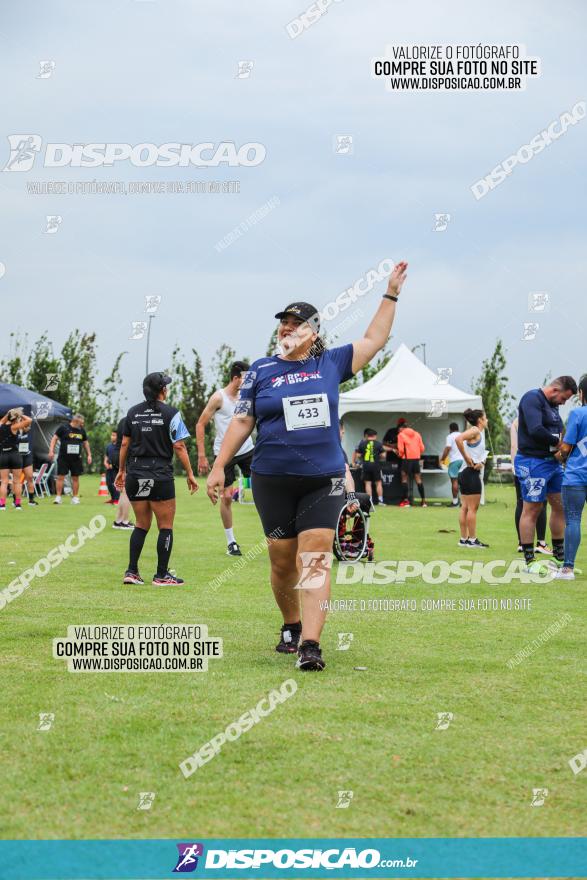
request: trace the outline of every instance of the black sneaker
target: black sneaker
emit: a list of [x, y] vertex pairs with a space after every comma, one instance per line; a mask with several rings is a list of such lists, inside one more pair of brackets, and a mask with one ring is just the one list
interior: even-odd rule
[[125, 573], [123, 580], [123, 584], [144, 585], [144, 582], [138, 572], [133, 572], [128, 569]]
[[182, 585], [185, 583], [183, 579], [177, 577], [169, 572], [166, 572], [164, 576], [160, 576], [156, 573], [153, 577], [152, 584], [155, 585]]
[[28, 504], [31, 506], [39, 506], [37, 501], [33, 499], [29, 499]]
[[488, 544], [481, 542], [477, 537], [473, 540], [469, 539], [468, 542], [469, 546], [474, 548], [481, 549], [488, 548], [489, 546]]
[[231, 542], [228, 546], [226, 551], [227, 555], [234, 556], [242, 556], [240, 548], [237, 542]]
[[123, 530], [134, 529], [134, 527], [131, 523], [117, 522], [116, 521], [112, 524], [112, 528], [120, 530]]
[[296, 667], [303, 671], [322, 671], [326, 665], [323, 659], [320, 647], [318, 642], [311, 640], [305, 640], [300, 646], [298, 650], [298, 658]]
[[469, 545], [469, 540], [467, 539], [460, 538], [458, 544], [459, 547], [468, 547]]
[[302, 630], [301, 623], [295, 624], [284, 624], [281, 628], [281, 635], [280, 640], [275, 649], [277, 652], [284, 653], [297, 653]]

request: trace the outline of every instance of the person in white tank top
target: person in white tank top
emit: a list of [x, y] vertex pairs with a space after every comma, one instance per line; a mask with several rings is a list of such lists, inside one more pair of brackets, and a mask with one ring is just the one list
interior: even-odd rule
[[[224, 388], [216, 390], [209, 399], [196, 424], [196, 438], [198, 453], [198, 475], [208, 474], [210, 468], [205, 449], [205, 428], [213, 419], [215, 427], [214, 456], [218, 454], [226, 431], [232, 419], [240, 388], [250, 364], [243, 361], [235, 361], [230, 367], [230, 381]], [[233, 533], [232, 499], [232, 485], [235, 480], [235, 465], [238, 465], [244, 477], [249, 477], [254, 446], [249, 436], [225, 470], [225, 483], [220, 500], [220, 515], [224, 528], [227, 545], [227, 555], [240, 556], [243, 555]]]
[[488, 426], [487, 416], [483, 410], [477, 410], [467, 409], [464, 415], [470, 427], [455, 438], [455, 442], [463, 458], [463, 462], [458, 477], [462, 505], [460, 510], [459, 521], [461, 536], [458, 546], [476, 549], [483, 549], [489, 546], [478, 539], [476, 530], [477, 524], [477, 512], [480, 503], [482, 491], [482, 472], [487, 456], [485, 441], [485, 431]]

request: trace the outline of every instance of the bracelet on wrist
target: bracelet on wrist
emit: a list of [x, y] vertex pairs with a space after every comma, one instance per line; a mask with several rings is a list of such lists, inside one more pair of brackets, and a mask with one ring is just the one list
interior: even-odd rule
[[397, 302], [399, 298], [398, 296], [392, 295], [385, 293], [382, 298], [384, 298], [392, 301]]

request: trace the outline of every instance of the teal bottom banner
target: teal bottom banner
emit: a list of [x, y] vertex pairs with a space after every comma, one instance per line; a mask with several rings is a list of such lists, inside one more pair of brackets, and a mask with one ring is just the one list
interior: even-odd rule
[[346, 839], [185, 839], [178, 840], [112, 840], [46, 841], [34, 840], [0, 841], [0, 880], [147, 880], [189, 873], [195, 878], [274, 878], [278, 877], [313, 878], [402, 878], [506, 878], [527, 877], [540, 878], [587, 877], [587, 838], [573, 838], [389, 839], [366, 838]]

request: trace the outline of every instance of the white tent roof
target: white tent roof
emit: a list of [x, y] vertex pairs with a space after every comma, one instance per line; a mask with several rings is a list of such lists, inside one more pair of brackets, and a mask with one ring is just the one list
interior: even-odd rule
[[385, 367], [369, 380], [356, 388], [340, 395], [339, 412], [341, 417], [350, 412], [404, 412], [408, 413], [429, 412], [433, 401], [438, 400], [446, 401], [446, 412], [462, 412], [467, 408], [482, 408], [481, 397], [467, 393], [450, 384], [438, 383], [438, 374], [427, 367], [403, 342]]

